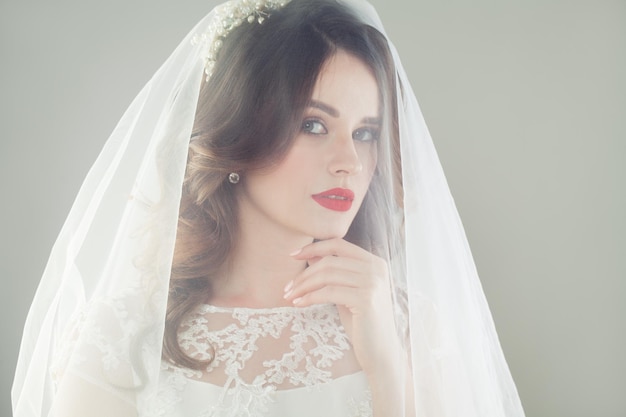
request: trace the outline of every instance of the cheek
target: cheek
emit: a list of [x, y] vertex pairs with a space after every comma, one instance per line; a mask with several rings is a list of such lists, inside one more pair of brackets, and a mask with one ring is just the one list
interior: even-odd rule
[[276, 170], [272, 175], [279, 182], [284, 184], [287, 183], [294, 183], [298, 181], [298, 178], [302, 177], [304, 171], [306, 171], [306, 160], [303, 158], [290, 158], [284, 161]]
[[[306, 189], [308, 182], [318, 174], [312, 166], [312, 159], [310, 153], [299, 151], [293, 148], [290, 153], [276, 166], [265, 176], [264, 181], [268, 186], [281, 191], [283, 195], [295, 194]], [[285, 194], [283, 190], [288, 190], [291, 192]]]
[[363, 165], [363, 171], [365, 175], [368, 179], [368, 184], [371, 179], [375, 170], [376, 170], [378, 157], [378, 148], [375, 142], [371, 144], [363, 145], [359, 152], [359, 157]]
[[284, 182], [297, 182], [300, 177], [311, 175], [309, 166], [311, 163], [311, 155], [304, 152], [294, 152], [292, 151], [279, 165], [274, 173], [275, 176], [280, 176]]

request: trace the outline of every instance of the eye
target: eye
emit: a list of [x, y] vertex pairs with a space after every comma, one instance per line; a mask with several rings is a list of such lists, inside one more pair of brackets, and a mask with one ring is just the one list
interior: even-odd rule
[[352, 137], [355, 140], [363, 142], [375, 141], [379, 139], [380, 133], [379, 128], [367, 127], [358, 129], [353, 132]]
[[328, 132], [326, 128], [322, 122], [316, 119], [308, 119], [302, 122], [301, 130], [306, 133], [317, 135], [327, 134]]

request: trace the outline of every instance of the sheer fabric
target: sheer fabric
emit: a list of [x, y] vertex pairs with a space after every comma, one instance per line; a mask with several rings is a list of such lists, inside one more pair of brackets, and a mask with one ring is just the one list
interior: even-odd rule
[[[259, 310], [202, 306], [186, 319], [178, 336], [185, 353], [198, 360], [213, 359], [204, 370], [192, 370], [169, 363], [162, 355], [165, 316], [182, 187], [197, 103], [210, 42], [197, 40], [225, 16], [213, 10], [189, 34], [130, 105], [87, 176], [51, 254], [26, 323], [12, 394], [15, 417], [38, 416], [364, 416], [372, 414], [368, 385], [333, 305]], [[382, 183], [381, 222], [367, 226], [383, 229], [387, 242], [384, 258], [389, 267], [396, 319], [396, 326], [408, 358], [405, 375], [407, 416], [523, 416], [523, 411], [501, 350], [462, 226], [431, 139], [397, 54], [389, 41], [395, 68], [399, 149], [391, 143], [378, 156], [378, 173]], [[372, 6], [358, 0], [340, 1], [364, 23], [385, 32]], [[396, 153], [401, 159], [402, 204], [393, 198], [392, 169]]]
[[[348, 338], [341, 324], [336, 306], [318, 305], [303, 308], [283, 307], [268, 309], [226, 308], [203, 305], [184, 324], [178, 340], [191, 357], [202, 360], [214, 359], [205, 370], [192, 371], [165, 362], [162, 370], [164, 378], [172, 383], [164, 384], [162, 394], [158, 397], [167, 399], [167, 407], [184, 410], [180, 415], [200, 415], [204, 413], [228, 416], [249, 415], [258, 416], [305, 415], [351, 416], [371, 415], [371, 409], [367, 395], [367, 384], [351, 351]], [[313, 407], [302, 407], [310, 403]]]

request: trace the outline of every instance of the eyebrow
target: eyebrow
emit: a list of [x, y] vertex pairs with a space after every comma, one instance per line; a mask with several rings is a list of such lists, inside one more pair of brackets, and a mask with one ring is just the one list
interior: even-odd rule
[[[322, 102], [315, 100], [311, 100], [309, 103], [309, 107], [317, 108], [328, 114], [332, 117], [336, 118], [340, 116], [340, 112], [334, 108]], [[367, 117], [363, 118], [362, 122], [366, 124], [382, 125], [381, 118], [377, 117]]]

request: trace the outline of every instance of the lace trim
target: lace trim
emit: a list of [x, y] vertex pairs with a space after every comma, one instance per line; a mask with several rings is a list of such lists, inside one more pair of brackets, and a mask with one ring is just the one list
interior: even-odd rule
[[[273, 394], [286, 386], [290, 388], [305, 387], [310, 389], [333, 380], [333, 366], [344, 357], [351, 347], [335, 305], [319, 305], [303, 308], [290, 307], [267, 309], [227, 308], [203, 305], [184, 322], [179, 333], [179, 343], [186, 353], [195, 359], [212, 361], [206, 369], [201, 371], [180, 368], [170, 363], [163, 362], [163, 370], [170, 374], [166, 383], [172, 388], [159, 398], [173, 406], [189, 379], [207, 382], [221, 390], [219, 400], [205, 411], [201, 416], [239, 416], [262, 417], [273, 400]], [[226, 383], [219, 384], [211, 382], [213, 373], [223, 374]], [[267, 343], [277, 343], [283, 350], [267, 349]], [[251, 366], [258, 371], [255, 375], [242, 375]], [[218, 321], [223, 327], [214, 329]], [[264, 344], [265, 349], [259, 349], [259, 344]]]

